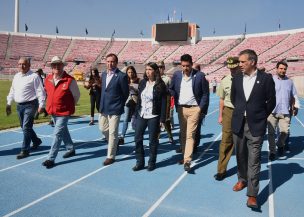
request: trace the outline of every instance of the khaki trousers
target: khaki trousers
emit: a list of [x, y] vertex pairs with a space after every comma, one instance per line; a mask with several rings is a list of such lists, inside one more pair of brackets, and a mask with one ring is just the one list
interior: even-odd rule
[[269, 149], [270, 153], [276, 154], [276, 150], [275, 137], [277, 127], [279, 124], [279, 128], [280, 134], [277, 142], [277, 146], [280, 147], [284, 147], [285, 145], [285, 141], [289, 132], [290, 126], [290, 115], [276, 114], [270, 114], [268, 117], [267, 121], [268, 129], [268, 135]]
[[120, 118], [120, 115], [108, 115], [100, 114], [99, 119], [99, 128], [103, 134], [106, 138], [108, 142], [108, 147], [107, 158], [114, 159], [115, 159], [117, 149], [118, 141], [118, 130]]
[[180, 126], [180, 143], [182, 147], [182, 151], [184, 155], [184, 162], [191, 162], [192, 158], [193, 150], [195, 139], [196, 131], [198, 124], [200, 116], [201, 111], [199, 106], [191, 107], [185, 107], [179, 106], [178, 109], [178, 114]]
[[222, 173], [226, 172], [227, 166], [233, 152], [234, 147], [233, 142], [233, 135], [232, 131], [231, 124], [233, 109], [228, 107], [224, 107], [223, 111], [222, 122], [222, 138], [221, 143], [219, 149], [218, 169], [218, 173]]

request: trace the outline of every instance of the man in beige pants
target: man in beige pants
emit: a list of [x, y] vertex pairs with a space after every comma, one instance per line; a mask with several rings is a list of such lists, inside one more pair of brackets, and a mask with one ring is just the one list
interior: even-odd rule
[[125, 113], [124, 112], [124, 106], [127, 99], [129, 95], [129, 88], [128, 83], [127, 74], [122, 72], [117, 68], [118, 60], [117, 55], [111, 53], [106, 56], [106, 60], [107, 70], [103, 72], [101, 77], [102, 81], [101, 93], [100, 106], [99, 110], [101, 114], [99, 118], [99, 127], [106, 138], [108, 142], [108, 148], [107, 157], [103, 164], [106, 166], [107, 165], [114, 163], [117, 149], [118, 141], [118, 128], [121, 114]]

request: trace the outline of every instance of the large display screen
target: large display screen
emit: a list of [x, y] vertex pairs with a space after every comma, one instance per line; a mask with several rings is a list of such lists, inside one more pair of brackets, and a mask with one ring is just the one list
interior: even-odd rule
[[158, 41], [187, 41], [188, 37], [188, 23], [168, 23], [164, 24], [156, 24], [156, 36], [155, 40]]

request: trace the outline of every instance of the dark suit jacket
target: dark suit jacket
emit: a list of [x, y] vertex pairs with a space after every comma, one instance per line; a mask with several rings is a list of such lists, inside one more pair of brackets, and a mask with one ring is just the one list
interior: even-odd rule
[[124, 111], [124, 106], [127, 99], [129, 95], [129, 87], [128, 83], [127, 74], [122, 72], [118, 69], [116, 69], [114, 74], [110, 82], [106, 88], [106, 83], [107, 71], [103, 72], [101, 78], [102, 78], [101, 95], [99, 111], [104, 114], [107, 115], [120, 115], [125, 112]]
[[[155, 115], [160, 115], [160, 120], [163, 124], [166, 120], [166, 115], [167, 95], [167, 88], [164, 82], [161, 80], [159, 84], [155, 84], [153, 88], [153, 103], [152, 114]], [[146, 87], [147, 81], [146, 79], [142, 79], [139, 85], [138, 91], [139, 89], [138, 102], [136, 108], [136, 115], [138, 115], [138, 110], [139, 112], [142, 107], [141, 103], [142, 105], [141, 95], [143, 91]]]
[[[201, 109], [201, 110], [203, 114], [207, 114], [208, 110], [209, 102], [209, 86], [208, 82], [205, 77], [205, 75], [201, 72], [193, 69], [192, 80], [192, 89], [197, 103]], [[172, 96], [174, 96], [175, 103], [176, 107], [178, 104], [180, 93], [181, 84], [183, 75], [183, 71], [176, 71], [173, 76], [171, 82], [169, 89]]]
[[257, 74], [256, 80], [251, 93], [247, 102], [245, 96], [243, 86], [243, 74], [241, 73], [234, 76], [232, 81], [231, 94], [231, 101], [235, 108], [234, 109], [232, 119], [232, 129], [233, 133], [239, 135], [243, 133], [243, 126], [244, 116], [245, 110], [250, 131], [253, 136], [261, 136], [265, 135], [267, 124], [267, 117], [270, 115], [276, 104], [275, 85], [271, 75], [264, 72], [258, 71]]

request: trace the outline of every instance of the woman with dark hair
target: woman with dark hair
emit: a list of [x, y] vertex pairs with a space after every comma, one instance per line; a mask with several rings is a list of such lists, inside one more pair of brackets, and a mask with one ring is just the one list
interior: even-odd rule
[[90, 75], [89, 79], [87, 83], [85, 81], [84, 86], [84, 87], [89, 90], [90, 99], [91, 109], [91, 119], [89, 123], [89, 125], [94, 125], [94, 114], [95, 106], [98, 111], [99, 109], [100, 100], [101, 92], [101, 79], [97, 68], [92, 68], [90, 71]]
[[159, 124], [160, 122], [164, 123], [166, 116], [166, 86], [160, 75], [159, 69], [156, 63], [148, 63], [145, 70], [144, 79], [140, 82], [139, 87], [138, 102], [136, 108], [136, 126], [135, 133], [136, 155], [136, 165], [132, 169], [136, 171], [144, 169], [145, 165], [143, 141], [144, 133], [148, 125], [149, 139], [149, 148], [150, 150], [148, 166], [148, 171], [152, 171], [156, 168], [156, 164], [157, 150], [159, 143], [158, 136], [160, 129]]
[[138, 90], [139, 78], [137, 77], [137, 73], [135, 68], [132, 66], [128, 66], [126, 70], [127, 76], [128, 74], [129, 92], [129, 96], [126, 102], [125, 107], [124, 119], [122, 131], [121, 135], [119, 139], [119, 145], [125, 144], [124, 143], [124, 139], [126, 132], [128, 128], [128, 123], [131, 122], [131, 119], [135, 111], [136, 106], [137, 102], [138, 94]]

